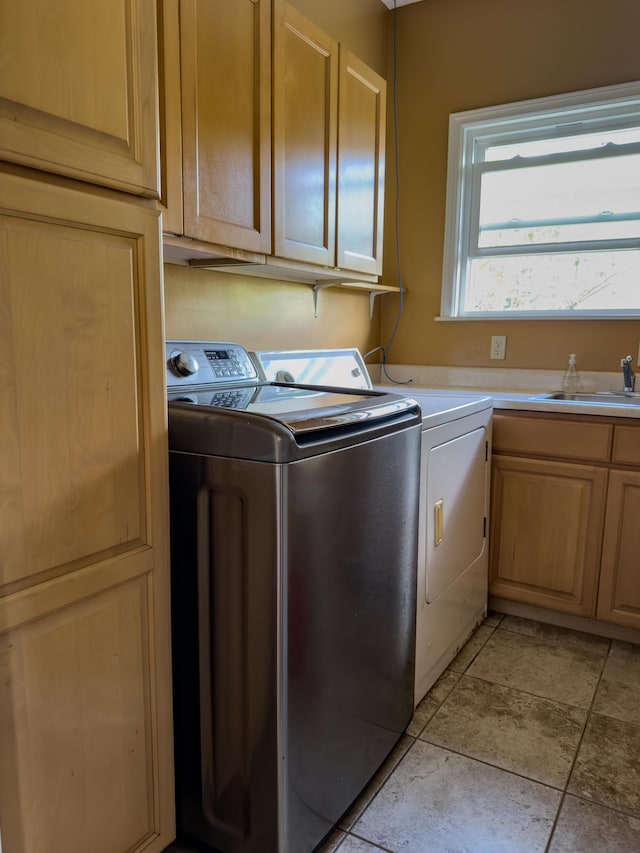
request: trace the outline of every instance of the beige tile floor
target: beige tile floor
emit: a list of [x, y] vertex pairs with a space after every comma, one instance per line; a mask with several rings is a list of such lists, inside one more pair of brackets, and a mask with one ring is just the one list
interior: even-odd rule
[[640, 853], [640, 647], [513, 617], [490, 614], [417, 708], [411, 723], [390, 757], [318, 853], [542, 853]]

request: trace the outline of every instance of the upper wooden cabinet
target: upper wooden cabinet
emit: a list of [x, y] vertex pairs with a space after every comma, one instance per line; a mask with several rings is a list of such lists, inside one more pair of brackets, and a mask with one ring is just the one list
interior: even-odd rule
[[293, 6], [279, 0], [274, 3], [273, 108], [274, 240], [273, 252], [276, 256], [326, 266], [335, 266], [337, 122], [338, 110], [338, 43], [299, 13]]
[[0, 159], [155, 198], [159, 192], [158, 158], [157, 29], [155, 0], [111, 0], [101, 3], [89, 3], [78, 0], [30, 0], [29, 4], [4, 2], [0, 6]]
[[225, 258], [255, 263], [242, 272], [310, 281], [326, 279], [375, 283], [382, 270], [382, 248], [385, 136], [385, 81], [284, 0], [161, 0], [162, 33], [160, 71], [164, 113], [161, 137], [165, 257], [169, 260], [201, 262]]
[[336, 262], [338, 267], [378, 275], [382, 274], [382, 254], [384, 211], [386, 83], [383, 79], [351, 53], [341, 48], [340, 57], [338, 147], [337, 221], [337, 245]]
[[269, 253], [271, 246], [270, 210], [271, 204], [270, 0], [166, 0], [162, 5], [163, 29], [163, 60], [161, 66], [165, 111], [163, 143], [166, 182], [162, 197], [167, 209], [163, 219], [163, 231], [212, 244], [259, 253]]
[[274, 256], [372, 275], [381, 274], [384, 181], [386, 85], [382, 78], [283, 0], [274, 0], [273, 159], [274, 189]]
[[5, 853], [161, 853], [174, 836], [169, 605], [167, 454], [159, 216], [153, 205], [59, 181], [35, 181], [0, 165], [0, 472], [0, 728], [3, 744], [0, 766], [0, 829]]

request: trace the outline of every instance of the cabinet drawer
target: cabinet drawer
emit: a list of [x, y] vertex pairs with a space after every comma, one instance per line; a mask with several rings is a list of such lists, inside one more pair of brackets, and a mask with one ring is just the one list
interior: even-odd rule
[[640, 466], [640, 426], [616, 426], [614, 433], [612, 459], [613, 463]]
[[494, 412], [493, 431], [493, 452], [506, 452], [519, 454], [558, 457], [570, 460], [583, 460], [607, 462], [610, 458], [613, 430], [613, 425], [605, 422], [596, 422], [545, 417], [532, 417], [529, 412], [526, 418], [515, 415], [504, 415]]

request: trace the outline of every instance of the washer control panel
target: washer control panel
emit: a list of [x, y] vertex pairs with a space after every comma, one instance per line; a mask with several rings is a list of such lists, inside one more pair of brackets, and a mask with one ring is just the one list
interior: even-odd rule
[[240, 344], [224, 342], [181, 341], [166, 341], [166, 379], [168, 389], [174, 390], [196, 385], [207, 385], [228, 383], [253, 384], [261, 379], [256, 368], [245, 349]]

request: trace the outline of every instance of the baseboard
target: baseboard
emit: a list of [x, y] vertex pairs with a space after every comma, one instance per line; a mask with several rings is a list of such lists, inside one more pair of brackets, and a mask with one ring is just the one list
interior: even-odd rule
[[640, 630], [605, 622], [600, 620], [568, 614], [548, 609], [530, 605], [495, 596], [489, 596], [489, 610], [508, 615], [531, 619], [550, 624], [625, 642], [640, 644]]

